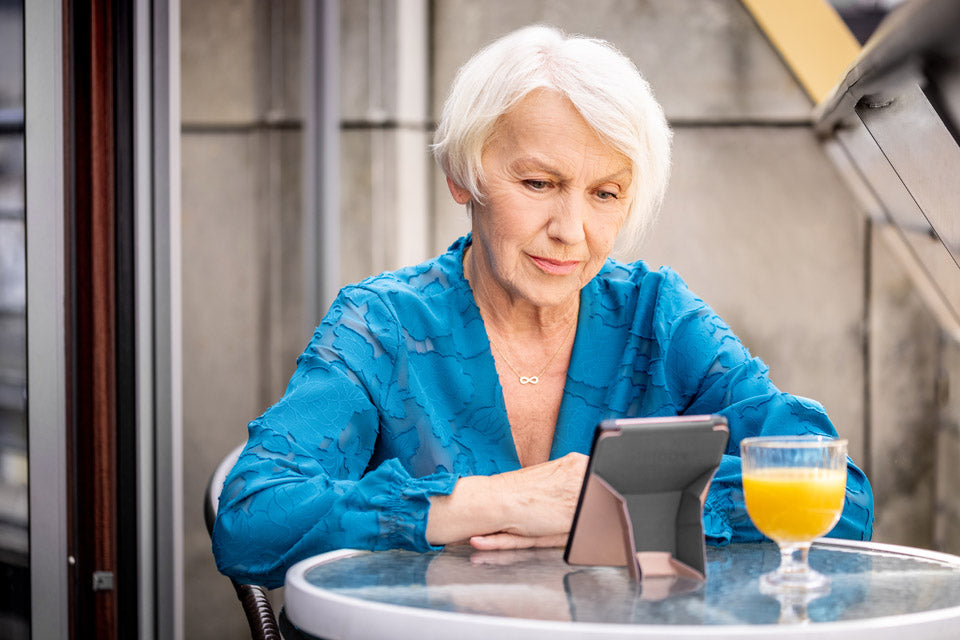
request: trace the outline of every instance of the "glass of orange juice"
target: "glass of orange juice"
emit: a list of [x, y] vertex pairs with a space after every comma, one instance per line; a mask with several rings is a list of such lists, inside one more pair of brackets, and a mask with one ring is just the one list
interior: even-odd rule
[[844, 503], [846, 480], [847, 441], [819, 436], [771, 436], [742, 439], [741, 444], [742, 478], [746, 507], [751, 520], [762, 533], [776, 542], [781, 552], [781, 563], [776, 571], [761, 576], [761, 586], [776, 590], [819, 591], [828, 587], [829, 578], [809, 568], [808, 553], [812, 540], [828, 533], [838, 522]]

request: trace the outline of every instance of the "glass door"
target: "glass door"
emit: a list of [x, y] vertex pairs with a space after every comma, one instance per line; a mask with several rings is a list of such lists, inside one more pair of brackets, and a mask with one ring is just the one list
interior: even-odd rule
[[0, 0], [0, 638], [28, 638], [30, 597], [28, 518], [28, 479], [26, 423], [26, 318], [24, 182], [23, 0]]

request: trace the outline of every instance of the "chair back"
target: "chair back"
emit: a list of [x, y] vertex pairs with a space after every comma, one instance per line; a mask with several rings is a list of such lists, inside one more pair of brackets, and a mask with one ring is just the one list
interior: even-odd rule
[[[245, 613], [253, 640], [282, 640], [277, 621], [265, 589], [258, 585], [240, 584], [230, 579]], [[219, 504], [219, 497], [228, 474], [240, 456], [244, 445], [239, 445], [223, 458], [210, 477], [204, 495], [204, 517], [208, 532], [211, 536]]]
[[204, 518], [208, 534], [212, 534], [214, 523], [218, 509], [219, 497], [224, 485], [226, 477], [238, 459], [245, 445], [240, 444], [223, 458], [210, 477], [204, 495]]

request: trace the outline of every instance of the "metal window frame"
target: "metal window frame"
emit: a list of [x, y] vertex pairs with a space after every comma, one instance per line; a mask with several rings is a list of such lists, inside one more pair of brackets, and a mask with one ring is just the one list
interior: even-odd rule
[[64, 149], [62, 3], [58, 0], [34, 0], [24, 5], [25, 125], [25, 214], [27, 257], [27, 404], [30, 532], [31, 634], [38, 638], [67, 638], [69, 633], [67, 497], [66, 354], [66, 323], [65, 308], [67, 288], [66, 255]]
[[135, 133], [136, 159], [135, 233], [137, 248], [137, 274], [138, 448], [141, 468], [138, 480], [140, 496], [141, 637], [182, 639], [184, 631], [183, 600], [182, 371], [180, 113], [180, 0], [137, 0], [136, 25], [137, 39]]

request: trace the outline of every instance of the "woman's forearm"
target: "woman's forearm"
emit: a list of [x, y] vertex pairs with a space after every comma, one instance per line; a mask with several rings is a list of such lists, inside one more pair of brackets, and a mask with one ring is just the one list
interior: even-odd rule
[[492, 476], [473, 476], [463, 477], [458, 480], [452, 493], [448, 495], [436, 495], [429, 498], [431, 503], [426, 530], [427, 541], [432, 545], [443, 545], [464, 541], [473, 536], [502, 530], [506, 523], [508, 510], [505, 498], [506, 491], [504, 474]]
[[574, 453], [553, 461], [493, 476], [472, 476], [460, 478], [451, 494], [444, 496], [432, 496], [426, 531], [427, 541], [435, 546], [463, 541], [475, 536], [499, 533], [528, 537], [558, 536], [568, 533], [586, 468], [586, 455]]

